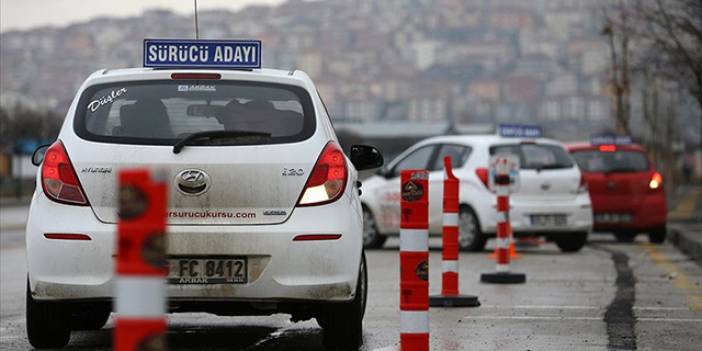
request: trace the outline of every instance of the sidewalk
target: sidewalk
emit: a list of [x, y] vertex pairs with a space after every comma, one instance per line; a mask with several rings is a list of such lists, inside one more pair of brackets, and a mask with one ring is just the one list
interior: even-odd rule
[[671, 208], [668, 215], [669, 240], [683, 252], [702, 265], [702, 185], [686, 185], [677, 189], [670, 202]]

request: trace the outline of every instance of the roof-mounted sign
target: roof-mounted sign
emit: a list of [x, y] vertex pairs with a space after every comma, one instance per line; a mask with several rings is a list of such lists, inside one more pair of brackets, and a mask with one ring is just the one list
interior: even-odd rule
[[168, 39], [144, 39], [143, 48], [143, 67], [164, 68], [204, 68], [227, 69], [248, 69], [261, 68], [261, 41], [257, 40], [190, 40]]
[[498, 124], [498, 134], [503, 137], [535, 138], [543, 137], [542, 127], [531, 125], [502, 124], [501, 124]]
[[603, 134], [596, 134], [591, 136], [591, 145], [624, 145], [633, 143], [631, 136], [625, 135], [618, 135], [611, 133], [607, 133]]

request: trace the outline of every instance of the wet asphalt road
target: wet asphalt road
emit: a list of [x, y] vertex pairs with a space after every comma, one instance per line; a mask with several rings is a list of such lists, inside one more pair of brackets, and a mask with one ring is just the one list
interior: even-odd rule
[[[577, 254], [561, 254], [552, 243], [524, 249], [520, 260], [513, 263], [513, 269], [527, 274], [527, 284], [507, 286], [480, 284], [479, 275], [494, 268], [487, 253], [462, 254], [460, 260], [461, 292], [478, 295], [483, 306], [475, 308], [449, 309], [432, 309], [430, 314], [432, 350], [585, 350], [626, 349], [653, 350], [699, 350], [702, 342], [702, 268], [689, 260], [670, 245], [652, 246], [642, 236], [635, 243], [619, 244], [606, 235], [594, 235], [589, 246]], [[169, 316], [169, 342], [172, 349], [225, 350], [321, 350], [321, 331], [315, 321], [291, 323], [285, 314], [266, 317], [221, 317], [205, 314], [177, 314]], [[364, 351], [396, 347], [399, 339], [398, 240], [390, 240], [384, 250], [368, 251], [369, 277], [369, 302], [364, 324]], [[25, 259], [22, 230], [10, 229], [0, 233], [1, 288], [0, 293], [0, 350], [30, 350], [25, 334], [24, 309]], [[68, 350], [106, 350], [110, 348], [112, 320], [102, 330], [91, 332], [73, 332]], [[431, 293], [440, 290], [440, 250], [434, 249], [431, 254], [430, 267]], [[432, 238], [435, 249], [439, 242]]]

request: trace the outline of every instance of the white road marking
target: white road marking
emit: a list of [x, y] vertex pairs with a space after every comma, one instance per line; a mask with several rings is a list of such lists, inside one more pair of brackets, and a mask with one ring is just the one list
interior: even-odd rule
[[[603, 317], [590, 317], [556, 316], [465, 316], [464, 320], [541, 320], [550, 321], [573, 320], [598, 321], [603, 321]], [[650, 318], [637, 318], [637, 322], [693, 322], [702, 323], [702, 318]]]
[[[596, 306], [574, 305], [515, 305], [511, 306], [509, 305], [482, 305], [482, 308], [507, 309], [552, 309], [575, 310], [606, 310], [606, 306]], [[634, 306], [632, 309], [642, 311], [689, 311], [689, 307], [673, 307], [651, 306]]]

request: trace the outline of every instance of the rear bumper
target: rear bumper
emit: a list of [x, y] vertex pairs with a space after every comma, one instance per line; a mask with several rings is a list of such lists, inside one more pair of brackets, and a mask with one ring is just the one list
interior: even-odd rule
[[[579, 194], [571, 199], [559, 201], [511, 201], [510, 220], [513, 232], [517, 235], [570, 233], [575, 232], [587, 232], [591, 231], [593, 223], [592, 211], [590, 201], [588, 194]], [[566, 224], [562, 226], [541, 226], [533, 225], [531, 221], [531, 215], [552, 215], [551, 214], [566, 215]], [[485, 210], [481, 217], [483, 232], [488, 233], [496, 233], [496, 210], [494, 202], [489, 209]]]
[[642, 231], [658, 229], [666, 226], [667, 218], [667, 209], [665, 196], [663, 192], [644, 196], [640, 202], [633, 203], [630, 201], [617, 201], [603, 197], [597, 197], [593, 203], [593, 211], [595, 214], [600, 213], [624, 213], [631, 214], [631, 221], [614, 223], [610, 222], [594, 222], [593, 230], [600, 231], [635, 230]]
[[[185, 301], [209, 301], [216, 300], [239, 301], [348, 301], [354, 297], [362, 246], [362, 226], [360, 205], [347, 195], [334, 203], [318, 207], [296, 208], [286, 223], [275, 225], [237, 226], [168, 226], [168, 254], [182, 256], [247, 256], [249, 263], [247, 284], [187, 285], [168, 285], [169, 299]], [[42, 192], [37, 192], [32, 202], [26, 232], [28, 270], [31, 290], [35, 298], [41, 300], [99, 300], [113, 298], [114, 278], [115, 233], [118, 226], [98, 221], [90, 208], [58, 204], [46, 199]], [[44, 238], [43, 233], [74, 233], [89, 234], [91, 241], [53, 240]], [[293, 237], [300, 234], [331, 234], [343, 234], [339, 240], [292, 242]]]

